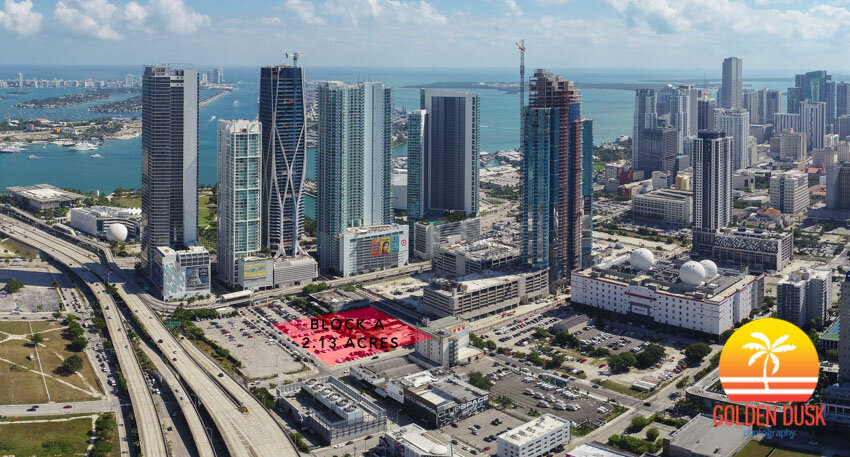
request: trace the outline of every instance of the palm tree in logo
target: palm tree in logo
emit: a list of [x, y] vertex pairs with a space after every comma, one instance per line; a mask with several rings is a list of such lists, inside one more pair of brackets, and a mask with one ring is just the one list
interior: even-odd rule
[[778, 371], [780, 364], [779, 358], [775, 355], [776, 353], [787, 352], [795, 350], [797, 346], [791, 345], [781, 345], [790, 338], [788, 334], [780, 337], [771, 344], [770, 339], [760, 332], [755, 332], [750, 335], [764, 343], [762, 344], [755, 342], [748, 343], [743, 346], [743, 349], [758, 351], [751, 356], [748, 362], [748, 366], [752, 366], [760, 357], [765, 356], [763, 368], [763, 377], [765, 390], [769, 390], [767, 370], [768, 361], [773, 362], [773, 368], [771, 375], [775, 374]]

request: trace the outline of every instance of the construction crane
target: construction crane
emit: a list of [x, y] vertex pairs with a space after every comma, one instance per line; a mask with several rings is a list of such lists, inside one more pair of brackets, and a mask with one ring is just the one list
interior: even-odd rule
[[293, 66], [297, 68], [297, 61], [299, 57], [304, 56], [308, 53], [304, 52], [302, 52], [296, 51], [292, 53], [286, 52], [285, 54], [285, 58], [287, 61], [291, 55], [293, 59]]

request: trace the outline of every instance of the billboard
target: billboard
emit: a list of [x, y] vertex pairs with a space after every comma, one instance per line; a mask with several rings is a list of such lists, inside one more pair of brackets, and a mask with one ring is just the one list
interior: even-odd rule
[[186, 283], [187, 287], [196, 287], [201, 286], [208, 285], [210, 281], [209, 271], [209, 267], [204, 266], [200, 267], [187, 267], [185, 271], [186, 279]]
[[268, 269], [268, 262], [264, 260], [253, 262], [245, 262], [243, 266], [243, 279], [247, 280], [256, 279], [262, 279], [266, 278]]
[[385, 255], [394, 254], [398, 253], [399, 249], [399, 234], [390, 236], [378, 238], [371, 240], [371, 257], [377, 257]]

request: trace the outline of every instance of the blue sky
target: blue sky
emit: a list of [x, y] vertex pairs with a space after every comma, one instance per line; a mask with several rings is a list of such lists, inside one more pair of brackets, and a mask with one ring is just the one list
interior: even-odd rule
[[477, 0], [473, 1], [421, 0], [0, 0], [0, 60], [7, 64], [133, 64], [160, 62], [187, 62], [202, 65], [255, 65], [279, 62], [285, 49], [308, 52], [304, 65], [411, 67], [504, 67], [517, 65], [517, 53], [512, 43], [523, 37], [526, 41], [528, 65], [567, 68], [655, 68], [719, 70], [721, 59], [732, 54], [744, 58], [745, 70], [825, 68], [836, 73], [850, 73], [850, 0]]

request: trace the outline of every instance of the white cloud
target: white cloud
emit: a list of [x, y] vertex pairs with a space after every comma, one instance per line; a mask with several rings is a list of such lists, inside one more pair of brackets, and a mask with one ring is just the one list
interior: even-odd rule
[[4, 8], [0, 10], [0, 28], [15, 32], [21, 35], [31, 35], [37, 33], [40, 29], [42, 18], [40, 13], [33, 11], [33, 4], [31, 0], [23, 0], [19, 2], [12, 0], [5, 0]]
[[522, 10], [515, 0], [504, 0], [505, 7], [509, 10], [509, 14], [518, 15], [516, 16], [523, 15]]
[[323, 9], [331, 14], [341, 16], [356, 25], [363, 20], [369, 20], [386, 25], [418, 25], [445, 26], [448, 22], [447, 17], [440, 12], [430, 3], [424, 0], [416, 1], [388, 0], [327, 0], [323, 5]]
[[182, 0], [151, 0], [144, 6], [132, 1], [120, 6], [107, 0], [59, 0], [54, 10], [54, 18], [67, 30], [76, 35], [104, 40], [119, 40], [124, 38], [122, 30], [161, 30], [181, 34], [189, 34], [210, 23], [209, 17], [198, 13], [184, 4]]
[[308, 24], [321, 25], [326, 23], [324, 19], [315, 15], [313, 3], [307, 0], [286, 0], [284, 4], [284, 8], [296, 14], [299, 20]]

